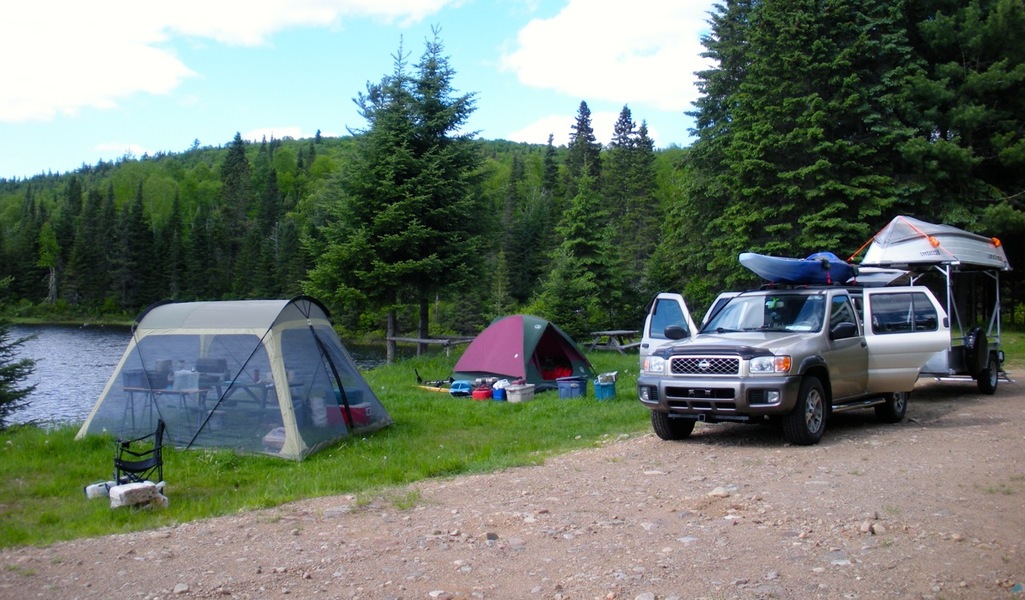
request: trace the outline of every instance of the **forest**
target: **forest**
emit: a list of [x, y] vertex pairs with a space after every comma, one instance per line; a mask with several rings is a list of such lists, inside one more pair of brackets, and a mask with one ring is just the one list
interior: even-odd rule
[[[328, 304], [336, 324], [350, 334], [475, 334], [497, 316], [523, 311], [546, 317], [577, 337], [593, 329], [636, 328], [653, 293], [679, 290], [698, 308], [720, 291], [758, 285], [736, 260], [745, 251], [797, 257], [827, 250], [847, 259], [897, 214], [908, 215], [1001, 238], [1013, 267], [1025, 264], [1025, 10], [1022, 0], [726, 0], [709, 15], [710, 32], [702, 42], [714, 67], [699, 73], [700, 98], [692, 109], [694, 142], [688, 147], [657, 148], [642, 118], [624, 104], [611, 139], [596, 140], [586, 100], [579, 103], [566, 146], [483, 140], [461, 131], [478, 98], [454, 93], [456, 72], [436, 34], [413, 65], [400, 49], [392, 72], [356, 94], [366, 127], [342, 137], [245, 141], [239, 134], [225, 144], [102, 162], [69, 171], [0, 182], [0, 302], [8, 316], [122, 316], [130, 318], [154, 301], [285, 298], [306, 292]], [[1015, 270], [1002, 279], [1008, 315], [1021, 323], [1021, 277]]]

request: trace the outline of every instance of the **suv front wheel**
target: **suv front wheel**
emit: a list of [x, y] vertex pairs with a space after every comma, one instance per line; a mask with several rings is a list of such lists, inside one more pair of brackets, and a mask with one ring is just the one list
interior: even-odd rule
[[659, 411], [651, 411], [651, 421], [653, 429], [657, 436], [663, 440], [681, 440], [689, 437], [695, 426], [695, 421], [690, 419], [672, 418], [666, 413]]
[[791, 443], [797, 445], [812, 445], [818, 443], [822, 436], [825, 428], [827, 411], [825, 394], [821, 382], [816, 377], [808, 377], [802, 382], [797, 400], [794, 409], [783, 417], [783, 428], [786, 439]]

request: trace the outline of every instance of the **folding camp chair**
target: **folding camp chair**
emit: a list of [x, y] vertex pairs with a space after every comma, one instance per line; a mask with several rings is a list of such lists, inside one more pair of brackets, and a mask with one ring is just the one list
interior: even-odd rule
[[[141, 482], [149, 480], [158, 483], [163, 480], [162, 469], [163, 464], [162, 455], [162, 441], [165, 429], [164, 421], [159, 418], [156, 431], [152, 434], [130, 440], [117, 440], [115, 446], [114, 471], [114, 481], [119, 485], [129, 483]], [[141, 445], [148, 446], [142, 450], [137, 448]], [[152, 438], [152, 447], [147, 443]], [[156, 479], [151, 479], [155, 473]]]

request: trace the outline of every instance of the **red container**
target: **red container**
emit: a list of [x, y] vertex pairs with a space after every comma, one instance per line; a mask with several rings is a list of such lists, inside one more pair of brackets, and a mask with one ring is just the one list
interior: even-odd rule
[[[349, 410], [356, 425], [365, 425], [371, 422], [372, 418], [372, 407], [370, 403], [361, 403], [359, 404], [350, 404]], [[339, 424], [344, 420], [347, 426], [351, 427], [352, 424], [346, 415], [344, 407], [340, 406], [331, 406], [327, 408], [327, 421], [329, 426], [335, 426]]]
[[487, 400], [492, 398], [492, 391], [490, 387], [484, 387], [473, 390], [472, 395], [473, 400]]

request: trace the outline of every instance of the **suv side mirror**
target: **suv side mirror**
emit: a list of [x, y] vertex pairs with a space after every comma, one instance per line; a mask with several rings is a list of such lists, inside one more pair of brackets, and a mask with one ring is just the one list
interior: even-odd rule
[[671, 340], [677, 340], [684, 339], [690, 336], [690, 335], [687, 329], [678, 325], [671, 325], [664, 328], [664, 333], [667, 338]]
[[856, 324], [848, 321], [837, 324], [830, 329], [830, 340], [845, 339], [855, 337], [858, 332]]

